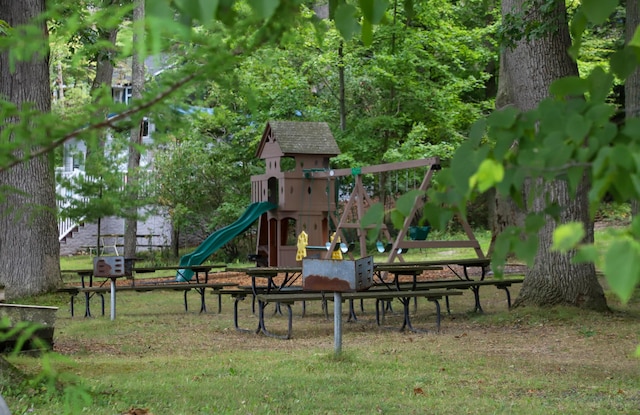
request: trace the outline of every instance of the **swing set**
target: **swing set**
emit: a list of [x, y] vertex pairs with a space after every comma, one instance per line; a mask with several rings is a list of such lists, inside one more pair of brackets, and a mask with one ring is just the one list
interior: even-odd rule
[[[364, 178], [378, 174], [381, 178], [396, 173], [395, 191], [382, 191], [392, 207], [401, 189], [398, 180], [401, 172], [405, 172], [405, 192], [409, 186], [409, 171], [424, 173], [419, 186], [414, 188], [421, 192], [394, 238], [384, 222], [380, 228], [380, 240], [377, 246], [378, 251], [388, 253], [386, 263], [405, 262], [403, 256], [409, 249], [434, 248], [473, 248], [478, 258], [485, 258], [482, 250], [467, 221], [460, 221], [468, 239], [455, 241], [437, 241], [428, 239], [429, 227], [415, 225], [424, 204], [423, 196], [429, 187], [435, 171], [440, 170], [440, 159], [435, 157], [409, 161], [343, 169], [330, 169], [329, 159], [339, 154], [339, 150], [326, 123], [288, 122], [268, 122], [256, 155], [266, 161], [266, 174], [252, 176], [252, 202], [271, 202], [278, 207], [261, 215], [259, 222], [256, 251], [257, 265], [273, 267], [299, 267], [301, 257], [329, 259], [345, 255], [354, 260], [353, 253], [357, 241], [360, 257], [367, 256], [367, 230], [379, 226], [373, 225], [363, 229], [360, 224], [367, 210], [376, 202], [367, 189], [372, 187], [365, 184]], [[341, 184], [353, 180], [353, 187], [350, 194], [341, 193]], [[299, 238], [303, 236], [305, 252], [301, 255]], [[293, 159], [293, 163], [283, 161], [284, 157]], [[412, 185], [417, 185], [418, 181], [414, 178]]]
[[[468, 239], [456, 241], [436, 241], [427, 239], [430, 228], [426, 226], [413, 226], [412, 223], [419, 214], [424, 203], [422, 195], [426, 192], [430, 185], [434, 172], [440, 169], [440, 163], [439, 158], [427, 158], [418, 160], [383, 164], [352, 169], [341, 169], [324, 172], [314, 172], [314, 177], [333, 179], [346, 176], [354, 176], [355, 184], [339, 219], [335, 216], [335, 212], [329, 212], [331, 220], [337, 224], [335, 233], [345, 239], [344, 231], [348, 229], [355, 229], [358, 235], [361, 257], [367, 256], [366, 229], [361, 228], [361, 221], [367, 209], [374, 203], [363, 183], [363, 175], [424, 168], [425, 172], [419, 187], [420, 194], [413, 205], [410, 213], [406, 216], [402, 227], [393, 238], [386, 224], [382, 224], [380, 230], [381, 236], [390, 243], [377, 240], [376, 247], [379, 253], [388, 252], [387, 263], [391, 263], [397, 260], [404, 263], [403, 254], [410, 249], [427, 248], [473, 248], [478, 258], [484, 258], [484, 254], [468, 223], [460, 219], [460, 221]], [[327, 250], [332, 251], [337, 243], [332, 242]], [[367, 228], [376, 227], [371, 225]]]

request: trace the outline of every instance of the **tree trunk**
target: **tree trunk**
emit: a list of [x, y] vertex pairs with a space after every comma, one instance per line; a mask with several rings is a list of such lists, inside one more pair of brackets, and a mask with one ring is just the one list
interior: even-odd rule
[[[603, 311], [608, 310], [603, 290], [599, 283], [595, 273], [595, 266], [591, 263], [573, 264], [571, 260], [575, 252], [565, 254], [550, 250], [552, 243], [552, 235], [557, 224], [550, 218], [538, 234], [539, 246], [533, 266], [527, 273], [520, 294], [514, 303], [514, 307], [526, 305], [546, 306], [563, 304]], [[566, 182], [556, 181], [542, 185], [539, 180], [531, 179], [531, 186], [538, 190], [543, 189], [541, 195], [533, 199], [532, 211], [541, 212], [546, 206], [546, 197], [551, 202], [556, 202], [563, 207], [559, 222], [564, 223], [571, 221], [582, 221], [586, 231], [585, 242], [592, 243], [594, 239], [594, 229], [589, 217], [587, 206], [588, 182], [585, 178], [580, 184], [575, 198], [569, 193]]]
[[[60, 282], [60, 250], [56, 212], [55, 187], [52, 154], [33, 158], [0, 173], [0, 185], [3, 190], [0, 202], [0, 282], [4, 284], [6, 299], [39, 294], [53, 290]], [[40, 54], [34, 54], [29, 61], [15, 62], [15, 71], [10, 69], [8, 52], [0, 54], [0, 96], [21, 107], [27, 103], [43, 113], [51, 112], [51, 96], [48, 61], [48, 50], [43, 49]], [[12, 27], [27, 23], [45, 10], [45, 0], [0, 0], [0, 20], [4, 20]], [[41, 25], [43, 37], [43, 48], [47, 47], [48, 32], [44, 21]], [[5, 120], [0, 130], [19, 120], [14, 118]], [[46, 134], [35, 126], [31, 134]], [[21, 139], [11, 134], [7, 140], [13, 141]]]
[[[638, 68], [626, 79], [625, 86], [625, 116], [630, 118], [640, 116], [640, 70]], [[637, 0], [626, 0], [626, 7], [625, 39], [627, 44], [632, 38], [636, 29], [640, 23], [640, 12]], [[632, 216], [637, 216], [640, 209], [640, 202], [637, 200], [631, 200]]]
[[[142, 144], [143, 128], [143, 119], [140, 123], [132, 128], [130, 138], [129, 154], [127, 174], [127, 194], [129, 199], [133, 201], [138, 200], [138, 193], [137, 189], [141, 154], [138, 147]], [[124, 256], [128, 258], [135, 258], [136, 254], [137, 240], [137, 209], [134, 202], [133, 205], [125, 220]], [[133, 100], [142, 98], [142, 92], [144, 85], [144, 63], [139, 55], [134, 52], [132, 59], [132, 96]], [[133, 15], [134, 25], [140, 23], [144, 18], [145, 11], [143, 0], [136, 0]], [[137, 31], [134, 30], [133, 39], [133, 44], [135, 45], [142, 41]]]
[[[95, 76], [91, 85], [90, 94], [94, 99], [94, 103], [98, 101], [99, 97], [95, 95], [99, 89], [106, 85], [111, 87], [113, 79], [113, 60], [116, 47], [118, 28], [110, 28], [106, 29], [98, 27], [99, 41], [105, 44], [110, 44], [111, 46], [99, 51], [96, 55], [96, 69]], [[99, 173], [94, 173], [94, 167], [98, 170], [101, 163], [91, 161], [93, 155], [91, 146], [87, 146], [85, 157], [87, 161], [85, 164], [85, 170], [88, 175], [99, 175]], [[103, 151], [107, 137], [107, 129], [100, 133], [100, 140], [96, 153], [102, 161], [103, 155]], [[96, 246], [98, 256], [101, 249], [101, 219], [98, 219], [97, 223]], [[109, 108], [104, 108], [101, 115], [106, 119], [109, 114]], [[102, 189], [97, 197], [102, 198]], [[113, 0], [109, 5], [114, 5], [116, 0]]]
[[[497, 236], [509, 226], [522, 226], [526, 215], [525, 211], [516, 205], [516, 204], [511, 198], [502, 196], [494, 191], [488, 197], [488, 212], [492, 235], [487, 254], [490, 257], [493, 253]], [[500, 58], [497, 92], [495, 102], [496, 109], [499, 110], [514, 104], [514, 95], [509, 75], [506, 71], [505, 56], [505, 52], [502, 52]]]
[[[517, 13], [524, 8], [526, 3], [532, 4], [528, 18], [546, 22], [551, 17], [556, 18], [558, 28], [533, 39], [518, 40], [514, 47], [506, 49], [502, 57], [501, 83], [505, 81], [508, 88], [501, 89], [500, 99], [511, 104], [524, 111], [534, 109], [542, 99], [547, 97], [550, 84], [559, 78], [578, 74], [577, 65], [567, 54], [570, 41], [564, 0], [557, 0], [552, 16], [543, 16], [537, 7], [541, 1], [511, 0], [502, 0], [502, 15]], [[532, 268], [528, 270], [521, 290], [513, 306], [535, 305], [540, 306], [564, 304], [605, 311], [607, 307], [603, 291], [597, 279], [593, 264], [571, 264], [572, 253], [561, 254], [550, 250], [555, 223], [550, 217], [538, 234], [539, 246]], [[559, 181], [543, 184], [535, 178], [531, 178], [523, 193], [534, 198], [528, 202], [529, 209], [537, 213], [545, 208], [545, 196], [563, 207], [560, 223], [571, 221], [582, 221], [587, 232], [587, 241], [593, 241], [593, 223], [589, 220], [587, 199], [588, 183], [586, 179], [582, 182], [575, 197], [570, 195], [565, 182]]]
[[345, 67], [343, 50], [344, 44], [341, 40], [338, 49], [338, 64], [339, 86], [339, 103], [340, 125], [340, 130], [345, 131], [347, 126], [346, 113], [345, 88]]

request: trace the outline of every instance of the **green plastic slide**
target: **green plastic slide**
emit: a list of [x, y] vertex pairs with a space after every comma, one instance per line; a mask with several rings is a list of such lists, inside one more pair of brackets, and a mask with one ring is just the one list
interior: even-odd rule
[[[208, 237], [192, 252], [181, 257], [179, 264], [180, 267], [201, 265], [207, 258], [229, 241], [246, 230], [264, 213], [277, 207], [277, 206], [269, 202], [258, 202], [250, 205], [239, 219], [233, 223], [216, 231]], [[181, 282], [190, 281], [194, 274], [193, 270], [187, 269], [179, 269], [176, 276], [176, 281]]]

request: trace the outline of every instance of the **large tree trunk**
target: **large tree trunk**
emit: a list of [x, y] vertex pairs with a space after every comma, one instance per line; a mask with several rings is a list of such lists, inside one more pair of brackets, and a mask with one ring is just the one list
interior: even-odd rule
[[[0, 174], [0, 185], [2, 189], [0, 204], [0, 282], [4, 283], [8, 299], [39, 294], [53, 290], [60, 282], [60, 250], [56, 212], [55, 189], [55, 179], [51, 154], [27, 160]], [[48, 61], [48, 51], [44, 50], [29, 61], [15, 63], [15, 70], [11, 70], [8, 53], [0, 54], [0, 96], [14, 103], [20, 108], [28, 103], [41, 112], [49, 112], [51, 107], [51, 96]], [[0, 0], [0, 20], [4, 20], [12, 27], [27, 23], [45, 10], [45, 0]], [[31, 134], [47, 134], [34, 126]], [[47, 37], [47, 27], [41, 22], [42, 35]], [[5, 120], [0, 130], [17, 119]], [[8, 140], [19, 140], [13, 134]]]
[[[497, 236], [509, 226], [523, 226], [526, 212], [518, 206], [511, 198], [499, 195], [495, 190], [487, 194], [489, 222], [492, 234], [487, 256], [491, 256], [493, 253]], [[501, 53], [498, 72], [498, 82], [495, 100], [495, 106], [498, 111], [508, 106], [514, 105], [514, 94], [510, 80], [509, 74], [506, 72], [505, 53]]]
[[[506, 49], [502, 57], [501, 83], [505, 81], [508, 88], [500, 89], [502, 102], [508, 102], [521, 110], [526, 111], [535, 108], [541, 100], [547, 97], [550, 84], [559, 78], [578, 74], [577, 65], [567, 54], [567, 48], [571, 45], [566, 18], [565, 0], [557, 0], [555, 6], [553, 17], [557, 19], [558, 28], [534, 39], [519, 40], [513, 48]], [[606, 311], [607, 307], [603, 291], [598, 281], [592, 264], [571, 264], [573, 253], [563, 254], [550, 251], [552, 235], [556, 225], [550, 217], [538, 235], [540, 243], [533, 266], [527, 273], [521, 290], [513, 306], [533, 305], [540, 306], [565, 304]], [[528, 202], [529, 209], [538, 212], [544, 209], [545, 197], [550, 197], [564, 208], [560, 222], [582, 221], [587, 231], [587, 242], [593, 241], [593, 225], [588, 216], [587, 190], [588, 186], [586, 179], [581, 184], [576, 197], [571, 196], [565, 183], [560, 181], [543, 184], [535, 178], [531, 178], [524, 195], [532, 195], [533, 199]], [[524, 0], [503, 0], [502, 5], [503, 18], [508, 13], [514, 14], [523, 9], [528, 2]], [[534, 1], [527, 18], [548, 21], [549, 16], [543, 16], [535, 9], [541, 1]]]
[[[132, 128], [130, 138], [128, 165], [127, 195], [130, 200], [134, 201], [138, 199], [138, 193], [137, 188], [141, 155], [138, 148], [142, 144], [143, 128], [143, 121], [141, 120], [139, 124]], [[135, 258], [136, 254], [137, 240], [137, 212], [134, 202], [134, 207], [132, 207], [125, 220], [124, 256], [130, 258]], [[144, 63], [138, 54], [134, 53], [132, 59], [132, 99], [141, 99], [144, 85]], [[139, 23], [144, 19], [145, 10], [143, 0], [136, 0], [133, 16], [134, 20], [134, 24]], [[139, 38], [138, 32], [134, 31], [133, 40], [134, 45], [144, 40]]]

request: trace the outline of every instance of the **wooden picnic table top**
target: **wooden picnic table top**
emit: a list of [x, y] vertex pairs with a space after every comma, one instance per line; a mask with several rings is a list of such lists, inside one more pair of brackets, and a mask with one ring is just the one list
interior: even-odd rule
[[[155, 272], [156, 271], [169, 270], [190, 269], [196, 271], [207, 271], [216, 268], [221, 268], [226, 269], [226, 264], [209, 264], [205, 265], [183, 266], [174, 265], [176, 266], [158, 266], [138, 267], [134, 267], [133, 270], [134, 272], [145, 273]], [[61, 270], [61, 273], [76, 273], [82, 275], [88, 275], [93, 274], [94, 270], [88, 268], [86, 269], [77, 269]]]
[[458, 259], [453, 258], [449, 259], [444, 259], [432, 260], [409, 262], [404, 262], [386, 263], [382, 265], [410, 266], [443, 266], [450, 265], [473, 266], [485, 266], [489, 265], [491, 261], [490, 258], [466, 258]]
[[430, 270], [441, 270], [442, 266], [438, 265], [434, 265], [425, 263], [380, 263], [378, 264], [374, 264], [374, 271], [384, 271], [393, 273], [396, 272], [411, 272], [409, 273], [420, 272]]
[[251, 268], [242, 268], [232, 269], [233, 271], [242, 272], [250, 276], [260, 277], [263, 276], [269, 277], [270, 276], [274, 276], [280, 273], [302, 273], [302, 267], [253, 267]]
[[[217, 289], [235, 287], [239, 284], [230, 282], [210, 283], [177, 283], [173, 282], [171, 283], [145, 283], [133, 285], [116, 286], [116, 291], [150, 291], [159, 289], [168, 290], [184, 290], [210, 288]], [[110, 290], [110, 287], [104, 286], [95, 286], [93, 287], [78, 287], [78, 291], [85, 292], [102, 291], [106, 291]]]
[[[472, 258], [454, 259], [447, 259], [407, 262], [379, 263], [374, 263], [374, 270], [386, 271], [414, 269], [433, 270], [441, 269], [442, 266], [451, 265], [474, 266], [485, 266], [490, 264], [490, 258]], [[298, 267], [261, 267], [243, 268], [231, 269], [234, 271], [243, 272], [249, 275], [261, 276], [262, 275], [272, 275], [280, 273], [287, 273], [302, 272], [302, 266]]]
[[[453, 290], [414, 290], [410, 291], [384, 290], [375, 290], [373, 291], [367, 291], [345, 292], [341, 293], [342, 300], [359, 299], [387, 299], [403, 297], [405, 298], [412, 297], [425, 297], [438, 298], [457, 295], [462, 295], [463, 291]], [[284, 293], [280, 292], [276, 293], [261, 293], [257, 295], [259, 300], [267, 302], [291, 302], [309, 300], [332, 299], [332, 292], [318, 292], [298, 291], [296, 292]]]

